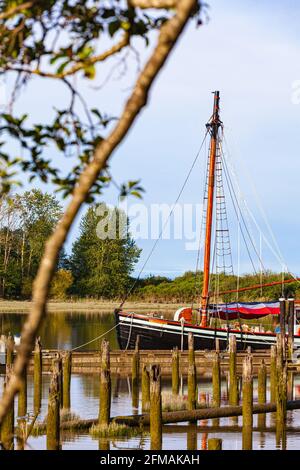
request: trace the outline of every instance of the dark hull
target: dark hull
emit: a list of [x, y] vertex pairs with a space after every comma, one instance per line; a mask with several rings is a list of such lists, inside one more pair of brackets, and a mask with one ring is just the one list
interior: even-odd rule
[[[216, 339], [219, 339], [219, 346], [222, 351], [228, 347], [229, 334], [235, 334], [237, 341], [237, 350], [245, 350], [249, 345], [254, 350], [265, 349], [269, 349], [272, 344], [276, 344], [276, 335], [272, 334], [247, 334], [234, 331], [229, 331], [222, 329], [217, 330], [189, 325], [185, 326], [183, 331], [179, 322], [155, 323], [150, 321], [146, 316], [138, 315], [130, 316], [122, 314], [116, 313], [117, 332], [119, 345], [121, 349], [134, 349], [137, 337], [140, 336], [140, 348], [149, 350], [166, 349], [171, 349], [176, 346], [179, 349], [188, 349], [188, 333], [193, 332], [195, 349], [200, 350], [212, 350], [216, 348]], [[295, 344], [297, 342], [295, 337]]]

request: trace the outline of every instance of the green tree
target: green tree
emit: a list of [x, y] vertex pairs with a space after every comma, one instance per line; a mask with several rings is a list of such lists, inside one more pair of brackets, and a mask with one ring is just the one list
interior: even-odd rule
[[16, 204], [18, 208], [20, 216], [20, 225], [22, 233], [22, 243], [20, 255], [21, 271], [21, 277], [27, 289], [22, 291], [26, 296], [30, 294], [32, 282], [37, 272], [46, 241], [53, 231], [61, 215], [61, 207], [57, 199], [52, 195], [41, 191], [36, 188], [23, 194], [16, 196]]
[[51, 286], [50, 295], [52, 298], [59, 299], [65, 299], [67, 296], [69, 290], [72, 285], [73, 281], [73, 277], [71, 272], [65, 269], [60, 269], [55, 273]]
[[[124, 294], [129, 286], [131, 274], [135, 264], [139, 258], [140, 250], [128, 232], [128, 221], [123, 212], [117, 209], [110, 209], [105, 205], [105, 215], [102, 219], [98, 214], [96, 206], [92, 206], [83, 217], [80, 224], [80, 235], [73, 245], [72, 253], [70, 263], [74, 280], [72, 291], [75, 294], [82, 296], [87, 296], [111, 298], [118, 297]], [[107, 231], [104, 237], [99, 237], [99, 224], [104, 222], [104, 217], [107, 222], [107, 226], [115, 227], [115, 237]]]

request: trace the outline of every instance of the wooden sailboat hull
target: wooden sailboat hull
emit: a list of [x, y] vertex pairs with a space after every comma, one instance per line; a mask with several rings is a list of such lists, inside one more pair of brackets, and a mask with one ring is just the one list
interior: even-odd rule
[[[120, 312], [116, 313], [117, 333], [119, 345], [121, 349], [133, 349], [138, 335], [140, 336], [140, 348], [149, 350], [162, 349], [171, 349], [176, 346], [180, 349], [187, 349], [188, 345], [188, 333], [192, 332], [194, 336], [195, 349], [200, 350], [206, 349], [211, 350], [215, 349], [216, 345], [216, 339], [219, 340], [220, 349], [223, 350], [227, 348], [229, 335], [234, 334], [236, 337], [238, 350], [243, 350], [250, 346], [254, 350], [270, 348], [272, 344], [276, 344], [276, 334], [242, 332], [238, 330], [232, 330], [208, 328], [204, 328], [194, 325], [185, 323], [184, 325], [177, 321], [168, 320], [148, 317], [147, 315], [130, 314]], [[300, 336], [295, 335], [294, 340], [294, 344], [296, 348], [300, 347]]]

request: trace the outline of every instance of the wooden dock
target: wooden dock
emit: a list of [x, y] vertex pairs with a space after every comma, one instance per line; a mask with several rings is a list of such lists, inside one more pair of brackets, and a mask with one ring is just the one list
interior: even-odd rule
[[[85, 352], [72, 352], [72, 373], [92, 374], [100, 372], [100, 351], [89, 351]], [[140, 357], [141, 369], [144, 364], [158, 364], [161, 366], [162, 376], [171, 376], [171, 370], [172, 350], [140, 350]], [[131, 374], [132, 362], [132, 358], [134, 351], [130, 350], [126, 351], [120, 350], [110, 351], [110, 368], [112, 374], [117, 374], [124, 377]], [[199, 375], [211, 374], [212, 364], [212, 351], [195, 351], [195, 364]], [[270, 350], [261, 350], [253, 353], [253, 370], [255, 375], [263, 359], [268, 369], [270, 365]], [[43, 372], [50, 372], [52, 362], [59, 350], [43, 350]], [[180, 358], [179, 362], [180, 366], [180, 374], [187, 375], [188, 363], [188, 351], [179, 352]], [[220, 352], [220, 363], [222, 371], [229, 371], [229, 353], [225, 352]], [[241, 375], [243, 359], [248, 352], [237, 352], [237, 372]], [[31, 373], [33, 366], [33, 360], [31, 359], [29, 369]]]

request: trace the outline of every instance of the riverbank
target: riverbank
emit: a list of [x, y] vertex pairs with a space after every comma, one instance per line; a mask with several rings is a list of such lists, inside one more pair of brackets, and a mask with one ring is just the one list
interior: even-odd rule
[[[66, 312], [105, 313], [112, 312], [120, 305], [120, 301], [115, 301], [87, 300], [70, 301], [49, 301], [47, 308], [49, 313]], [[162, 303], [140, 302], [138, 301], [134, 302], [130, 301], [125, 303], [124, 310], [129, 311], [140, 311], [163, 312], [167, 311], [174, 312], [184, 304], [172, 303]], [[32, 303], [31, 301], [14, 301], [2, 300], [0, 303], [0, 313], [29, 313]]]

